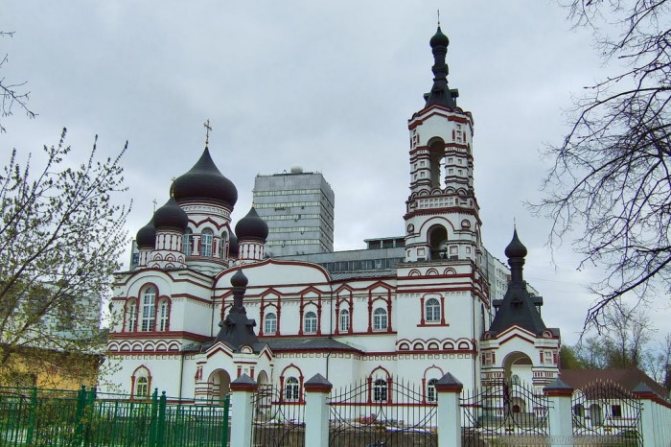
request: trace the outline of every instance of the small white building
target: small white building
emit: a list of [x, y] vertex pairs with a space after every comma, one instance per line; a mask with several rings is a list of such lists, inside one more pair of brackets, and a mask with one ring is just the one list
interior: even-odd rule
[[[117, 391], [143, 396], [155, 387], [176, 398], [220, 397], [227, 392], [229, 382], [244, 373], [260, 382], [280, 385], [285, 400], [301, 400], [303, 382], [319, 372], [337, 387], [366, 379], [375, 388], [374, 399], [387, 399], [385, 391], [398, 377], [421, 385], [427, 402], [437, 397], [432, 382], [449, 372], [469, 389], [494, 380], [519, 378], [540, 387], [557, 377], [559, 332], [545, 327], [538, 310], [543, 300], [528, 293], [521, 274], [526, 251], [516, 235], [505, 253], [510, 259], [512, 281], [503, 300], [490, 300], [478, 204], [473, 186], [473, 116], [456, 105], [458, 91], [448, 88], [445, 58], [449, 41], [439, 28], [430, 42], [435, 61], [433, 67], [434, 81], [423, 108], [410, 117], [409, 179], [410, 193], [406, 202], [404, 242], [380, 240], [376, 253], [402, 257], [385, 268], [332, 274], [320, 265], [302, 260], [267, 258], [264, 250], [269, 228], [253, 209], [233, 227], [230, 216], [238, 198], [235, 186], [215, 166], [207, 146], [197, 163], [169, 187], [169, 199], [137, 234], [138, 265], [130, 271], [117, 273], [112, 307], [120, 317], [112, 329], [108, 349], [108, 360], [118, 365], [104, 380]], [[382, 258], [360, 263], [377, 264]], [[493, 307], [499, 308], [492, 321]]]

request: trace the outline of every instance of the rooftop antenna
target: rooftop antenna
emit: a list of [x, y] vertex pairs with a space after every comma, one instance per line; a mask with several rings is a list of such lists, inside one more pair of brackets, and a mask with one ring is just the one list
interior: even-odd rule
[[205, 146], [208, 147], [209, 143], [209, 134], [212, 129], [211, 125], [210, 127], [210, 123], [209, 119], [204, 123], [203, 124], [206, 129], [206, 135]]
[[154, 198], [152, 202], [153, 204], [153, 209], [154, 213], [156, 210], [157, 202], [158, 201]]

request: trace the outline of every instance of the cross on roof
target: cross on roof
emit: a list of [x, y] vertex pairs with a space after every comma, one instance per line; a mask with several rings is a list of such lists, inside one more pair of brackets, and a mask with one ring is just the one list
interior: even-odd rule
[[205, 146], [208, 146], [209, 144], [209, 134], [212, 129], [211, 125], [210, 127], [210, 123], [209, 119], [203, 124], [206, 129], [206, 137]]

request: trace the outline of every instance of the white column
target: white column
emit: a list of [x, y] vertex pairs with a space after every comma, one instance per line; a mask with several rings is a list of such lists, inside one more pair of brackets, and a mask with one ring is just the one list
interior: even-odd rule
[[243, 374], [230, 384], [232, 413], [231, 422], [231, 446], [240, 447], [252, 447], [252, 426], [253, 418], [252, 395], [256, 391], [257, 385], [255, 381], [245, 374]]
[[[656, 436], [654, 411], [655, 401], [658, 397], [653, 390], [645, 383], [641, 383], [634, 388], [633, 392], [641, 404], [641, 425], [642, 445], [649, 447], [655, 447], [663, 444], [657, 442]], [[669, 423], [666, 421], [657, 421], [657, 423]]]
[[305, 445], [312, 447], [328, 447], [329, 443], [329, 419], [330, 411], [327, 400], [332, 388], [332, 384], [320, 374], [317, 374], [304, 383], [306, 405], [305, 410]]
[[548, 411], [549, 434], [550, 436], [551, 446], [560, 446], [573, 445], [572, 407], [571, 402], [574, 389], [558, 379], [543, 389], [545, 395], [549, 398], [550, 404]]
[[438, 447], [461, 447], [461, 415], [459, 399], [463, 386], [456, 378], [449, 373], [447, 373], [434, 385], [438, 395], [437, 421], [438, 425]]

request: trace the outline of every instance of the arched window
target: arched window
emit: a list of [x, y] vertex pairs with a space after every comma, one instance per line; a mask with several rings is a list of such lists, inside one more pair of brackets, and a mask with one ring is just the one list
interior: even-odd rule
[[386, 330], [388, 325], [387, 311], [382, 308], [378, 308], [374, 310], [373, 321], [373, 326], [374, 330]]
[[137, 398], [142, 398], [149, 397], [149, 381], [147, 377], [141, 376], [136, 379], [135, 386], [135, 391], [134, 396]]
[[211, 257], [212, 255], [212, 251], [213, 233], [211, 229], [206, 229], [202, 231], [201, 240], [201, 255]]
[[185, 256], [189, 256], [192, 254], [193, 250], [193, 246], [192, 231], [189, 229], [187, 229], [184, 234], [183, 237], [182, 246], [182, 250], [185, 255]]
[[285, 399], [288, 401], [299, 401], [300, 387], [298, 379], [294, 377], [290, 377], [286, 379], [285, 392]]
[[317, 331], [317, 317], [315, 313], [311, 311], [305, 314], [304, 321], [304, 332], [307, 333], [316, 333]]
[[265, 315], [264, 320], [264, 335], [274, 335], [277, 330], [277, 317], [275, 313], [270, 312]]
[[339, 330], [342, 332], [348, 332], [350, 328], [350, 314], [348, 309], [344, 309], [340, 311], [340, 316], [339, 321], [340, 325]]
[[136, 300], [132, 299], [127, 301], [126, 308], [126, 317], [125, 321], [126, 323], [125, 332], [132, 332], [136, 330], [137, 320], [137, 304]]
[[143, 399], [149, 397], [150, 393], [151, 379], [151, 375], [148, 369], [144, 366], [140, 366], [133, 372], [133, 376], [131, 378], [131, 392], [132, 396], [136, 398]]
[[378, 379], [374, 381], [373, 392], [373, 400], [376, 402], [387, 402], [387, 381], [383, 379]]
[[425, 318], [427, 322], [433, 322], [433, 323], [441, 321], [440, 312], [440, 304], [438, 300], [434, 298], [431, 298], [426, 301], [425, 306]]
[[227, 233], [223, 232], [221, 236], [221, 238], [219, 246], [219, 254], [220, 258], [224, 259], [226, 256], [226, 251], [225, 251], [228, 238]]
[[426, 389], [427, 402], [437, 402], [436, 384], [438, 380], [434, 378], [435, 379], [430, 379], [427, 383], [427, 391]]
[[156, 298], [156, 287], [150, 286], [143, 291], [142, 296], [142, 308], [141, 331], [153, 331], [155, 328], [155, 320], [156, 316], [155, 312]]
[[158, 331], [168, 331], [169, 311], [169, 305], [168, 301], [164, 299], [160, 302], [159, 307], [159, 312]]

